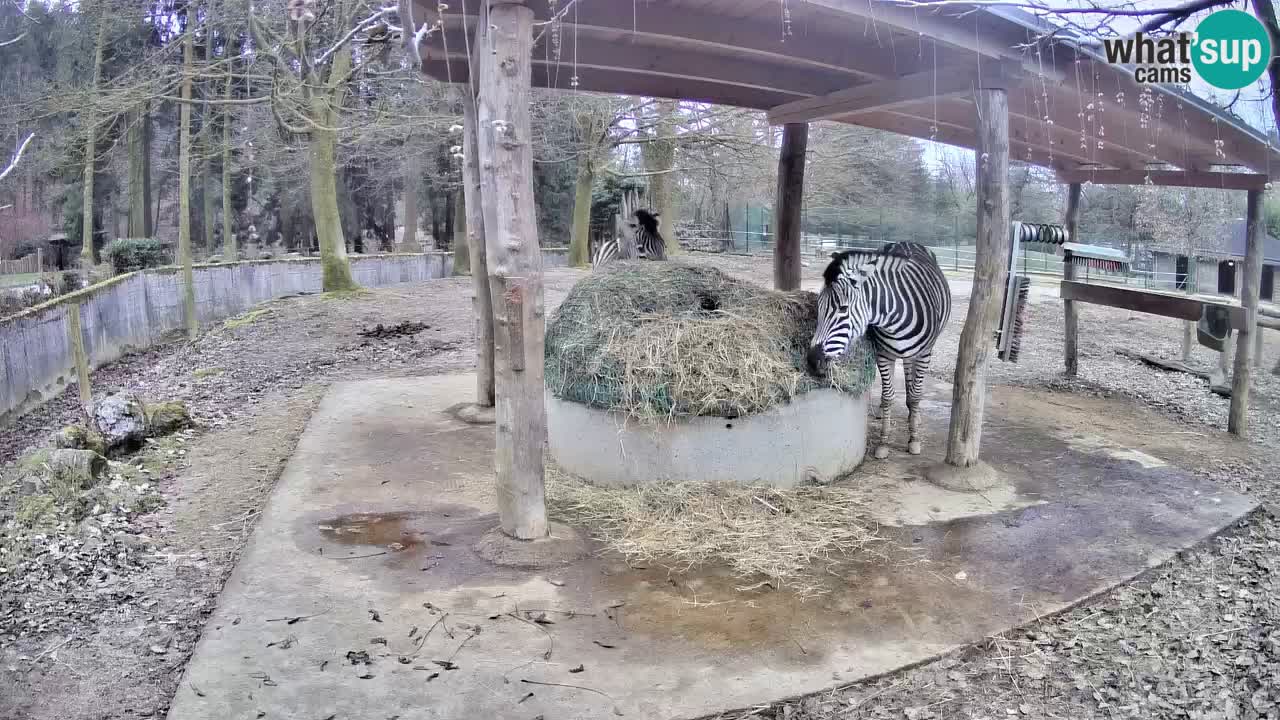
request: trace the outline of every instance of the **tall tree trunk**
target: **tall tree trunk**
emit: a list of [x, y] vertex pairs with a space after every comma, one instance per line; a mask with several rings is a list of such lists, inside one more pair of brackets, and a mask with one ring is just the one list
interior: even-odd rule
[[[205, 243], [205, 258], [216, 254], [216, 209], [213, 189], [219, 182], [215, 177], [213, 159], [215, 155], [213, 132], [214, 118], [217, 110], [213, 105], [207, 104], [202, 109], [201, 145], [203, 157], [202, 166], [202, 226]], [[214, 35], [212, 18], [206, 17], [205, 49], [204, 60], [207, 67], [213, 58]], [[207, 83], [203, 91], [204, 97], [211, 97], [215, 94], [211, 83]], [[206, 14], [212, 10], [212, 2], [206, 4]]]
[[[223, 262], [233, 262], [237, 260], [238, 250], [236, 238], [233, 228], [232, 207], [232, 127], [234, 120], [233, 109], [229, 102], [232, 98], [234, 63], [228, 59], [227, 66], [227, 77], [224, 85], [223, 98], [228, 102], [224, 106], [222, 117], [222, 131], [221, 148], [222, 160], [221, 177], [222, 195], [221, 218], [223, 234]], [[238, 51], [235, 31], [228, 23], [227, 58], [234, 56]]]
[[441, 228], [441, 219], [442, 213], [440, 199], [440, 194], [433, 188], [430, 196], [432, 248], [436, 249], [440, 248]]
[[[1076, 377], [1078, 373], [1078, 310], [1073, 300], [1064, 300], [1064, 372], [1067, 377]], [[1081, 183], [1070, 183], [1064, 221], [1069, 242], [1078, 242], [1076, 236], [1082, 189]], [[1068, 261], [1063, 262], [1063, 279], [1072, 282], [1075, 278], [1075, 263]]]
[[1246, 258], [1241, 270], [1240, 300], [1246, 319], [1237, 332], [1236, 353], [1232, 377], [1232, 388], [1227, 430], [1240, 438], [1248, 435], [1248, 408], [1252, 369], [1250, 363], [1251, 342], [1254, 333], [1260, 333], [1262, 329], [1256, 322], [1259, 299], [1266, 232], [1263, 215], [1263, 192], [1259, 190], [1250, 190], [1247, 197], [1246, 234]]
[[595, 110], [589, 108], [577, 114], [575, 118], [579, 140], [582, 146], [578, 162], [568, 262], [571, 267], [585, 267], [590, 260], [590, 222], [593, 184], [595, 179], [598, 145], [604, 133], [604, 118]]
[[[217, 214], [214, 196], [214, 189], [216, 185], [212, 162], [205, 162], [203, 166], [205, 171], [202, 175], [203, 184], [202, 201], [203, 233], [204, 233], [206, 257], [217, 253], [215, 227], [217, 220]], [[212, 147], [206, 143], [205, 149], [212, 153]]]
[[443, 238], [452, 248], [452, 243], [456, 234], [455, 229], [455, 213], [456, 201], [453, 192], [444, 192], [442, 196], [444, 206], [443, 211], [444, 216], [443, 229]]
[[978, 137], [976, 180], [977, 218], [976, 259], [967, 317], [961, 335], [954, 377], [951, 416], [945, 462], [954, 467], [970, 467], [978, 464], [986, 390], [985, 379], [1006, 282], [1010, 235], [1010, 215], [1008, 189], [1009, 136], [1008, 129], [1008, 99], [1006, 89], [982, 89], [976, 90], [977, 132]]
[[97, 153], [97, 139], [96, 128], [98, 117], [95, 107], [99, 85], [101, 80], [107, 20], [105, 7], [100, 7], [95, 44], [90, 106], [86, 114], [86, 138], [83, 177], [82, 234], [81, 265], [86, 271], [93, 266], [95, 261], [94, 244], [94, 187]]
[[568, 262], [571, 267], [585, 267], [589, 260], [589, 244], [590, 216], [594, 175], [591, 161], [585, 153], [579, 160], [575, 191]]
[[311, 159], [310, 186], [311, 201], [323, 272], [323, 292], [347, 291], [356, 287], [350, 268], [338, 205], [336, 177], [336, 132], [322, 127], [313, 130], [310, 137]]
[[656, 137], [642, 146], [642, 152], [647, 172], [663, 172], [649, 177], [649, 203], [652, 209], [660, 215], [660, 224], [668, 256], [679, 253], [680, 247], [675, 229], [679, 219], [674, 176], [670, 171], [675, 166], [675, 135], [674, 128], [677, 103], [669, 99], [656, 102], [658, 116], [655, 131]]
[[336, 127], [345, 89], [344, 79], [351, 67], [351, 53], [349, 45], [345, 45], [334, 54], [328, 82], [321, 82], [316, 78], [308, 78], [315, 88], [312, 93], [310, 114], [317, 127], [310, 132], [311, 168], [310, 187], [313, 215], [323, 271], [323, 292], [351, 290], [357, 287], [350, 269], [338, 200], [336, 151], [337, 143]]
[[[482, 407], [494, 407], [496, 398], [495, 381], [494, 317], [487, 261], [487, 246], [478, 144], [478, 122], [474, 88], [468, 88], [464, 103], [463, 175], [469, 251], [473, 290], [473, 307], [476, 320], [477, 387], [476, 404]], [[473, 81], [478, 71], [474, 61], [472, 65]]]
[[151, 237], [152, 231], [151, 202], [149, 176], [150, 172], [150, 103], [144, 103], [138, 110], [134, 111], [127, 134], [127, 142], [129, 158], [128, 193], [129, 205], [127, 235], [133, 238]]
[[453, 247], [453, 275], [465, 275], [470, 273], [470, 252], [467, 237], [467, 224], [465, 194], [464, 189], [460, 187], [455, 194], [454, 226]]
[[417, 239], [419, 214], [418, 199], [421, 182], [421, 150], [411, 136], [407, 144], [409, 149], [405, 160], [403, 205], [404, 219], [404, 228], [402, 240], [402, 248], [404, 252], [420, 252], [422, 248]]
[[784, 127], [779, 156], [776, 186], [774, 276], [775, 289], [787, 291], [799, 289], [801, 278], [801, 219], [808, 132], [808, 123], [786, 123]]
[[545, 503], [544, 449], [548, 438], [544, 397], [544, 300], [533, 186], [531, 134], [529, 111], [533, 10], [527, 6], [503, 3], [490, 5], [485, 47], [493, 48], [491, 53], [480, 52], [478, 125], [482, 175], [489, 281], [494, 307], [495, 355], [498, 393], [504, 402], [497, 404], [495, 461], [500, 527], [508, 536], [522, 540], [542, 539], [549, 534]]
[[193, 63], [194, 25], [194, 15], [188, 15], [188, 24], [183, 41], [183, 80], [181, 88], [180, 119], [179, 178], [179, 260], [182, 270], [182, 283], [184, 319], [189, 339], [195, 340], [198, 334], [192, 262], [191, 203], [191, 108]]

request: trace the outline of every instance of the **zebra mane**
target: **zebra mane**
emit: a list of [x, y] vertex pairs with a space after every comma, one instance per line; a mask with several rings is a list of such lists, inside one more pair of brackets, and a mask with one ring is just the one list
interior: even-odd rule
[[894, 257], [911, 260], [925, 261], [936, 265], [936, 257], [933, 252], [920, 243], [911, 242], [888, 243], [877, 250], [850, 250], [833, 253], [831, 261], [823, 273], [824, 283], [830, 284], [836, 281], [842, 274], [847, 260], [855, 256], [863, 257], [869, 260], [888, 257]]
[[637, 209], [634, 214], [640, 226], [646, 231], [654, 235], [660, 236], [658, 214], [645, 209]]

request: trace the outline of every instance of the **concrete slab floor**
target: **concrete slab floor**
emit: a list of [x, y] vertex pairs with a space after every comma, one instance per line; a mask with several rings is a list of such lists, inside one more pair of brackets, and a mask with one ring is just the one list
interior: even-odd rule
[[945, 439], [949, 388], [933, 388], [927, 405], [925, 454], [869, 461], [846, 482], [866, 487], [891, 548], [886, 556], [832, 562], [827, 596], [805, 601], [763, 585], [749, 590], [715, 568], [681, 575], [597, 557], [542, 572], [497, 568], [476, 557], [471, 545], [495, 524], [491, 462], [493, 427], [465, 424], [445, 411], [473, 393], [471, 375], [356, 382], [334, 386], [314, 415], [198, 645], [168, 716], [173, 720], [284, 718], [291, 720], [500, 719], [688, 718], [814, 692], [924, 660], [1079, 602], [1168, 559], [1253, 509], [1254, 503], [1104, 438], [1059, 435], [1036, 422], [1013, 421], [989, 410], [982, 452], [1008, 482], [979, 497], [936, 489], [918, 479], [924, 466], [940, 457]]

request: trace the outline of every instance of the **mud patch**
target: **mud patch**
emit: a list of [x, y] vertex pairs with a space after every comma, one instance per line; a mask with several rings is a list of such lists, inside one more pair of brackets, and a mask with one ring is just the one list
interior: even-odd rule
[[384, 339], [400, 337], [411, 337], [423, 331], [431, 328], [430, 324], [410, 321], [403, 321], [395, 325], [385, 326], [380, 323], [372, 328], [366, 328], [356, 333], [361, 337], [373, 339]]
[[379, 547], [391, 552], [399, 552], [430, 543], [429, 536], [423, 526], [425, 522], [425, 513], [407, 512], [391, 512], [387, 513], [355, 513], [321, 521], [315, 527], [325, 540], [335, 545], [369, 547]]

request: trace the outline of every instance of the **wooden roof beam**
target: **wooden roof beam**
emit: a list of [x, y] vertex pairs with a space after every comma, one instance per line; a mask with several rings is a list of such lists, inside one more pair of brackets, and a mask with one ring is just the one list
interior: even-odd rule
[[[535, 59], [531, 71], [532, 87], [558, 90], [602, 93], [616, 95], [630, 95], [726, 105], [763, 111], [787, 97], [778, 92], [693, 78], [675, 77], [643, 72], [578, 65], [578, 87], [570, 88], [570, 81], [573, 71], [562, 64], [549, 63]], [[447, 61], [437, 52], [421, 64], [421, 70], [431, 77], [444, 82], [463, 82], [467, 76], [468, 64], [464, 53], [450, 54]]]
[[[847, 81], [848, 77], [812, 68], [779, 67], [754, 57], [736, 59], [702, 54], [683, 47], [668, 48], [642, 44], [633, 37], [611, 40], [585, 34], [573, 42], [562, 42], [558, 58], [552, 54], [550, 34], [543, 36], [533, 48], [533, 63], [559, 68], [557, 88], [571, 89], [569, 81], [576, 69], [589, 68], [651, 74], [688, 80], [698, 80], [775, 92], [785, 100], [820, 94]], [[453, 53], [466, 47], [466, 37], [459, 23], [457, 27], [450, 27], [423, 53], [430, 59], [441, 58], [443, 46]]]
[[972, 31], [972, 24], [923, 8], [896, 7], [886, 3], [873, 0], [806, 0], [806, 4], [827, 9], [837, 13], [860, 17], [870, 26], [879, 25], [917, 35], [922, 35], [931, 40], [954, 49], [972, 52], [985, 58], [1011, 60], [1021, 65], [1025, 71], [1044, 75], [1048, 82], [1056, 83], [1066, 81], [1066, 72], [1037, 62], [1010, 44], [982, 36]]
[[1268, 181], [1267, 175], [1211, 171], [1090, 169], [1075, 169], [1062, 169], [1057, 172], [1059, 181], [1065, 183], [1086, 183], [1120, 185], [1147, 185], [1177, 187], [1191, 187], [1233, 190], [1264, 190]]
[[1017, 69], [999, 64], [970, 68], [954, 68], [937, 71], [930, 70], [883, 81], [865, 84], [815, 97], [791, 102], [772, 108], [768, 115], [769, 123], [776, 125], [797, 122], [809, 122], [843, 116], [851, 116], [931, 99], [971, 93], [980, 80], [987, 82], [994, 76], [1013, 75]]
[[[636, 12], [631, 3], [603, 2], [578, 2], [562, 22], [564, 55], [570, 54], [574, 32], [580, 37], [618, 35], [639, 39], [651, 38], [668, 44], [679, 43], [692, 50], [773, 61], [793, 67], [810, 67], [842, 73], [850, 79], [878, 79], [925, 67], [918, 54], [905, 47], [897, 58], [887, 47], [884, 52], [868, 53], [863, 45], [838, 35], [807, 38], [799, 27], [789, 40], [783, 37], [775, 21], [767, 26], [757, 22], [727, 21], [725, 16], [694, 7], [666, 8]], [[478, 16], [483, 0], [458, 0], [451, 3], [445, 17], [446, 24], [460, 23], [464, 14], [473, 22]], [[410, 0], [431, 17], [437, 17], [434, 0]]]
[[[968, 149], [974, 149], [976, 142], [976, 135], [971, 125], [963, 124], [959, 118], [947, 119], [939, 118], [936, 123], [932, 120], [893, 110], [883, 110], [858, 116], [856, 125], [883, 130]], [[1069, 151], [1054, 151], [1051, 155], [1046, 148], [1036, 142], [1028, 142], [1011, 127], [1009, 142], [1011, 159], [1041, 166], [1054, 168], [1084, 162], [1082, 158]]]

